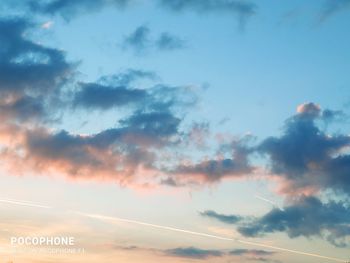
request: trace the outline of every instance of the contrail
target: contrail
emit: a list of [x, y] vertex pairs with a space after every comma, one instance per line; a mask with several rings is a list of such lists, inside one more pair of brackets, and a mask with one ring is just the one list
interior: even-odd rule
[[18, 205], [25, 206], [36, 207], [40, 208], [44, 208], [48, 209], [52, 208], [52, 207], [44, 205], [34, 203], [27, 201], [18, 200], [10, 199], [0, 199], [0, 202], [5, 203]]
[[[73, 212], [82, 216], [103, 220], [115, 221], [119, 222], [123, 222], [145, 226], [166, 230], [171, 231], [184, 233], [204, 237], [217, 239], [227, 241], [233, 241], [248, 245], [267, 248], [301, 255], [319, 258], [325, 259], [337, 262], [348, 263], [348, 261], [342, 259], [320, 255], [320, 254], [311, 253], [280, 247], [269, 245], [263, 243], [247, 241], [245, 240], [234, 238], [229, 238], [221, 236], [208, 234], [206, 233], [193, 231], [167, 226], [155, 224], [134, 220], [127, 219], [123, 218], [106, 216], [97, 214], [93, 214], [85, 213], [78, 211], [68, 211]], [[19, 205], [26, 206], [42, 208], [48, 209], [53, 207], [33, 203], [28, 201], [22, 201], [10, 199], [0, 199], [0, 202]], [[258, 199], [264, 199], [257, 196]], [[265, 201], [270, 201], [266, 199]]]
[[244, 244], [248, 245], [268, 248], [296, 254], [313, 257], [325, 259], [330, 260], [337, 262], [347, 263], [347, 261], [342, 259], [324, 256], [319, 254], [309, 253], [301, 251], [293, 250], [285, 248], [269, 245], [263, 243], [253, 242], [248, 241], [234, 238], [230, 238], [198, 232], [182, 229], [166, 226], [154, 224], [133, 220], [123, 218], [106, 216], [102, 215], [82, 213], [83, 212], [73, 211], [74, 212], [87, 217], [105, 220], [124, 222], [145, 226], [172, 231], [190, 234], [205, 237], [213, 238], [228, 241], [235, 241]]
[[82, 212], [72, 211], [86, 217], [87, 217], [99, 219], [106, 220], [114, 221], [131, 223], [140, 225], [152, 227], [162, 229], [179, 232], [195, 235], [213, 238], [229, 241], [234, 241], [234, 239], [213, 235], [208, 234], [199, 232], [192, 231], [166, 226], [158, 225], [139, 221], [126, 219], [122, 218], [112, 217], [100, 215], [83, 213]]
[[236, 241], [241, 243], [250, 245], [268, 248], [292, 253], [302, 255], [326, 259], [338, 262], [348, 263], [348, 261], [337, 258], [330, 257], [317, 254], [304, 252], [280, 247], [274, 246], [269, 245], [261, 243], [253, 242], [242, 240], [236, 239]]
[[265, 198], [258, 195], [255, 195], [255, 199], [256, 198], [271, 204], [276, 207], [280, 209], [281, 210], [282, 210], [284, 209], [279, 206], [274, 202], [270, 200]]

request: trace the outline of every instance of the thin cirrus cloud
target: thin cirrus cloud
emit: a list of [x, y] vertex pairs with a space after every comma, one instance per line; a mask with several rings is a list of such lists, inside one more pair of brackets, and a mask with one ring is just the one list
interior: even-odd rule
[[156, 50], [161, 51], [171, 51], [185, 48], [186, 44], [184, 40], [178, 37], [167, 32], [162, 32], [159, 36], [153, 37], [150, 29], [147, 25], [143, 25], [136, 28], [132, 33], [125, 37], [121, 45], [123, 49], [128, 50], [132, 50], [136, 54], [140, 55], [141, 54], [145, 54], [152, 51]]
[[201, 249], [193, 247], [181, 247], [177, 248], [171, 249], [165, 251], [166, 254], [171, 256], [187, 258], [200, 259], [207, 259], [213, 257], [219, 257], [223, 256], [223, 252], [222, 252], [218, 250], [209, 250]]
[[322, 22], [326, 20], [337, 13], [341, 12], [342, 11], [350, 10], [350, 1], [348, 0], [328, 0], [326, 1], [325, 1], [324, 5], [320, 14], [320, 21]]
[[202, 260], [209, 260], [214, 258], [225, 257], [229, 258], [232, 257], [238, 257], [241, 259], [258, 261], [265, 262], [269, 262], [270, 258], [269, 257], [276, 253], [274, 252], [264, 250], [246, 249], [236, 249], [228, 251], [220, 250], [206, 249], [202, 249], [195, 247], [180, 247], [176, 248], [170, 249], [164, 251], [164, 254], [168, 256], [184, 258]]
[[[118, 246], [111, 244], [111, 247], [116, 250], [130, 251], [134, 252], [139, 251], [146, 251], [159, 254], [166, 257], [179, 258], [200, 260], [205, 261], [216, 258], [224, 258], [222, 257], [230, 258], [234, 258], [238, 257], [241, 259], [251, 260], [265, 262], [269, 262], [271, 256], [277, 253], [275, 252], [265, 250], [251, 249], [247, 249], [239, 248], [227, 251], [226, 250], [212, 249], [204, 249], [192, 246], [188, 247], [177, 247], [168, 249], [164, 249], [146, 248], [135, 246]], [[277, 261], [270, 261], [275, 262]]]

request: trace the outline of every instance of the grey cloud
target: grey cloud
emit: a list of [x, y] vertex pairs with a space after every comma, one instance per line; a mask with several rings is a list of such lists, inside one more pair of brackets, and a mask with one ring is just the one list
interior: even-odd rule
[[184, 40], [178, 37], [166, 32], [163, 32], [156, 41], [155, 46], [160, 50], [172, 50], [181, 49], [185, 48], [186, 45]]
[[247, 255], [264, 256], [269, 256], [275, 254], [275, 252], [262, 250], [248, 249], [234, 249], [229, 252], [230, 255], [235, 255], [240, 256]]
[[168, 0], [158, 0], [161, 6], [173, 11], [177, 12], [188, 11], [192, 11], [200, 13], [222, 13], [233, 14], [237, 16], [240, 21], [240, 23], [244, 23], [248, 18], [256, 14], [257, 8], [255, 4], [249, 1], [235, 0], [174, 0], [176, 1]]
[[135, 89], [129, 89], [123, 86], [116, 87], [106, 86], [100, 84], [94, 83], [80, 83], [80, 90], [75, 93], [73, 102], [74, 106], [78, 107], [82, 107], [88, 109], [98, 109], [105, 110], [117, 106], [124, 106], [143, 101], [147, 97], [147, 93], [145, 90]]
[[234, 215], [230, 215], [220, 214], [212, 210], [206, 210], [208, 211], [200, 212], [200, 216], [212, 218], [228, 224], [235, 224], [241, 220], [242, 219], [240, 216]]
[[170, 249], [165, 251], [166, 254], [171, 256], [187, 258], [198, 259], [205, 259], [213, 257], [220, 257], [224, 255], [224, 253], [219, 250], [206, 250], [193, 247], [180, 247], [178, 248]]
[[310, 188], [317, 190], [331, 189], [336, 191], [340, 190], [348, 194], [350, 190], [349, 177], [347, 172], [350, 167], [350, 157], [344, 149], [350, 146], [350, 137], [339, 133], [331, 135], [327, 133], [318, 127], [317, 122], [327, 119], [327, 121], [334, 117], [335, 112], [317, 110], [311, 104], [301, 109], [295, 116], [287, 120], [285, 127], [284, 134], [280, 137], [271, 137], [264, 140], [257, 148], [258, 152], [268, 156], [270, 160], [270, 164], [271, 172], [285, 178], [289, 184], [287, 188], [291, 191], [295, 191]]
[[24, 95], [25, 96], [20, 96], [14, 99], [10, 102], [4, 103], [0, 103], [0, 110], [3, 117], [5, 116], [8, 119], [14, 119], [18, 118], [21, 121], [29, 121], [35, 119], [37, 120], [46, 117], [47, 113], [45, 106], [42, 102], [44, 98], [36, 97], [36, 98]]
[[73, 0], [75, 1], [67, 0], [61, 0], [41, 1], [37, 1], [31, 0], [27, 2], [31, 10], [34, 12], [50, 15], [54, 15], [58, 14], [64, 18], [64, 19], [68, 20], [77, 15], [82, 14], [86, 12], [97, 11], [106, 6], [113, 6], [117, 8], [125, 8], [129, 4], [130, 0]]
[[238, 257], [242, 260], [250, 260], [264, 262], [271, 262], [269, 257], [276, 253], [270, 251], [249, 249], [236, 249], [229, 251], [218, 250], [206, 249], [202, 249], [194, 247], [179, 247], [177, 248], [169, 249], [162, 252], [166, 255], [169, 256], [185, 258], [194, 259], [204, 260], [208, 260], [211, 258], [233, 256]]
[[320, 15], [320, 19], [321, 21], [325, 21], [327, 19], [331, 16], [339, 12], [346, 10], [350, 10], [350, 0], [326, 0], [324, 5], [322, 9], [322, 11]]
[[311, 237], [320, 237], [324, 236], [335, 245], [346, 244], [346, 240], [349, 236], [350, 210], [347, 204], [340, 202], [329, 201], [328, 203], [323, 203], [315, 197], [302, 197], [294, 203], [284, 208], [284, 210], [277, 209], [273, 209], [264, 215], [255, 219], [251, 222], [246, 222], [245, 225], [238, 227], [238, 231], [245, 236], [252, 237], [260, 236], [269, 233], [282, 232], [286, 232], [290, 238], [295, 238], [300, 236]]
[[187, 180], [191, 181], [191, 179], [199, 180], [203, 183], [211, 183], [219, 181], [224, 178], [233, 177], [231, 178], [237, 177], [238, 178], [242, 177], [247, 176], [254, 170], [254, 166], [250, 165], [249, 156], [251, 153], [251, 148], [247, 145], [247, 141], [244, 139], [242, 139], [225, 146], [225, 151], [229, 152], [231, 156], [230, 158], [222, 158], [205, 160], [192, 164], [182, 164], [172, 168], [168, 172], [173, 175], [180, 180]]
[[45, 110], [45, 104], [59, 94], [61, 87], [69, 81], [74, 73], [75, 65], [66, 61], [65, 55], [62, 51], [44, 46], [36, 43], [28, 38], [28, 31], [34, 26], [30, 21], [23, 19], [0, 19], [0, 26], [0, 94], [1, 92], [0, 106], [8, 115], [22, 120], [31, 118], [30, 114], [33, 114], [33, 118], [38, 118], [42, 115], [47, 117]]
[[150, 38], [150, 30], [147, 26], [143, 25], [138, 27], [129, 35], [125, 37], [123, 42], [122, 44], [123, 48], [127, 49], [131, 49], [137, 54], [139, 54], [145, 52], [149, 47], [151, 41]]
[[20, 92], [26, 90], [34, 92], [42, 92], [56, 88], [66, 80], [73, 66], [66, 61], [63, 52], [56, 49], [49, 48], [35, 43], [28, 39], [24, 38], [24, 33], [30, 28], [30, 24], [27, 20], [19, 19], [14, 19], [10, 20], [0, 20], [1, 55], [0, 64], [0, 91]]
[[144, 25], [138, 27], [129, 35], [125, 37], [122, 43], [122, 47], [125, 49], [131, 49], [136, 55], [145, 54], [150, 51], [156, 51], [154, 50], [163, 51], [171, 51], [185, 48], [185, 41], [178, 37], [167, 32], [162, 32], [158, 37], [153, 37], [151, 30], [148, 26]]

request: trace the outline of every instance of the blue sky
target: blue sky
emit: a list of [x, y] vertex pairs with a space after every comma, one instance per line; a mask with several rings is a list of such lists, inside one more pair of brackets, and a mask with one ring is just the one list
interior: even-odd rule
[[[350, 171], [349, 104], [350, 37], [348, 33], [350, 0], [300, 1], [184, 0], [79, 0], [72, 2], [63, 0], [27, 1], [4, 1], [0, 14], [0, 114], [1, 196], [0, 245], [6, 248], [0, 255], [10, 262], [57, 262], [57, 255], [42, 255], [34, 253], [10, 253], [9, 237], [16, 235], [75, 235], [88, 252], [83, 255], [61, 255], [60, 262], [152, 262], [156, 260], [167, 262], [297, 262], [319, 262], [315, 255], [329, 257], [324, 262], [349, 259], [350, 230], [349, 175]], [[225, 242], [114, 221], [103, 217], [118, 217], [259, 244]], [[39, 203], [53, 207], [47, 210], [13, 204], [11, 200]], [[315, 254], [310, 256], [302, 255], [297, 251]], [[298, 252], [280, 251], [280, 247]]]

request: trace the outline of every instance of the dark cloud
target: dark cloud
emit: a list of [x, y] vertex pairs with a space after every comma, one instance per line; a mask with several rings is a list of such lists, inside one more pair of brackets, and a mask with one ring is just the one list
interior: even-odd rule
[[127, 118], [120, 121], [121, 124], [128, 127], [128, 129], [133, 129], [131, 130], [142, 132], [142, 134], [152, 136], [163, 136], [167, 137], [178, 133], [178, 129], [181, 119], [177, 118], [170, 112], [136, 112]]
[[269, 156], [271, 164], [271, 172], [285, 178], [288, 184], [286, 190], [293, 192], [297, 191], [330, 189], [335, 190], [340, 190], [346, 193], [350, 193], [350, 182], [348, 173], [350, 166], [350, 156], [346, 150], [350, 145], [350, 138], [348, 135], [336, 134], [331, 135], [319, 128], [317, 123], [325, 119], [329, 120], [334, 117], [334, 112], [326, 111], [322, 112], [321, 109], [314, 104], [305, 104], [298, 107], [298, 113], [286, 122], [284, 133], [281, 137], [271, 137], [264, 140], [257, 148], [260, 153]]
[[257, 8], [255, 4], [249, 1], [235, 0], [158, 0], [161, 6], [176, 12], [188, 11], [192, 11], [200, 13], [224, 13], [233, 14], [239, 17], [240, 23], [244, 23], [247, 19], [256, 13]]
[[129, 89], [123, 86], [116, 87], [106, 86], [100, 84], [94, 83], [80, 83], [80, 90], [74, 94], [74, 99], [73, 104], [77, 107], [82, 107], [88, 109], [98, 109], [105, 110], [117, 106], [124, 106], [132, 104], [141, 102], [146, 99], [148, 93], [144, 90], [136, 89]]
[[179, 247], [181, 248], [177, 248], [166, 250], [165, 253], [170, 256], [181, 257], [185, 258], [200, 259], [207, 259], [213, 257], [220, 257], [224, 255], [224, 253], [219, 250], [206, 250], [193, 247]]
[[115, 107], [126, 106], [130, 106], [134, 104], [147, 104], [146, 100], [150, 101], [152, 99], [148, 91], [144, 89], [138, 89], [133, 86], [134, 82], [141, 80], [153, 80], [157, 79], [156, 74], [152, 72], [132, 69], [130, 69], [122, 73], [114, 75], [101, 77], [97, 82], [86, 83], [82, 82], [78, 83], [78, 89], [74, 91], [70, 97], [74, 97], [72, 102], [75, 107], [90, 109], [95, 109], [106, 110]]
[[0, 101], [0, 106], [6, 115], [12, 116], [14, 119], [17, 117], [22, 120], [31, 118], [31, 114], [36, 118], [45, 115], [44, 106], [59, 93], [61, 87], [73, 76], [75, 66], [65, 60], [65, 55], [62, 51], [41, 45], [28, 38], [30, 29], [34, 26], [30, 21], [23, 19], [0, 19], [0, 92], [1, 96]]
[[262, 250], [248, 249], [234, 249], [229, 252], [230, 255], [235, 255], [240, 256], [247, 255], [264, 256], [269, 256], [275, 254], [275, 252]]
[[186, 47], [185, 41], [178, 37], [166, 32], [163, 32], [156, 41], [155, 46], [160, 50], [171, 50], [182, 49]]
[[42, 97], [36, 97], [36, 98], [24, 95], [25, 96], [19, 96], [10, 101], [8, 101], [5, 103], [0, 103], [0, 111], [2, 115], [2, 118], [9, 119], [17, 119], [20, 121], [29, 121], [34, 119], [37, 120], [42, 118], [47, 115], [47, 111], [44, 104], [42, 103], [43, 99]]
[[62, 168], [68, 167], [65, 172], [71, 175], [78, 176], [86, 176], [85, 171], [89, 171], [97, 177], [101, 174], [105, 173], [108, 177], [121, 179], [120, 175], [132, 175], [141, 165], [151, 170], [156, 159], [155, 152], [166, 146], [176, 143], [176, 137], [179, 136], [178, 131], [180, 120], [169, 112], [135, 112], [134, 114], [120, 121], [120, 127], [106, 130], [96, 134], [86, 136], [69, 134], [66, 130], [56, 133], [50, 133], [45, 130], [36, 130], [26, 133], [25, 138], [25, 152], [29, 155], [25, 157], [32, 160], [36, 163], [35, 167], [59, 166], [61, 163]]
[[320, 19], [321, 21], [325, 21], [327, 19], [331, 16], [339, 12], [346, 10], [350, 10], [350, 0], [326, 0], [321, 13], [320, 15]]
[[239, 259], [243, 259], [251, 261], [268, 262], [280, 263], [280, 261], [274, 260], [273, 261], [270, 257], [274, 255], [276, 252], [262, 250], [250, 249], [235, 249], [228, 252], [228, 255], [233, 256], [239, 257]]
[[238, 231], [245, 236], [252, 237], [260, 236], [269, 233], [282, 232], [286, 232], [290, 238], [295, 238], [300, 236], [311, 237], [319, 237], [324, 236], [335, 245], [340, 246], [345, 245], [349, 237], [350, 229], [350, 207], [344, 203], [331, 201], [327, 203], [323, 203], [315, 197], [302, 197], [294, 203], [286, 207], [282, 210], [276, 208], [264, 215], [249, 222], [242, 226], [238, 227]]
[[29, 0], [27, 2], [31, 10], [38, 13], [50, 15], [55, 15], [57, 14], [68, 20], [77, 15], [93, 11], [97, 11], [104, 7], [109, 5], [114, 6], [118, 8], [123, 8], [127, 6], [130, 0], [76, 0], [72, 1], [68, 0], [59, 0], [39, 1]]
[[71, 102], [74, 108], [107, 110], [116, 107], [128, 107], [140, 113], [145, 112], [161, 113], [180, 112], [195, 105], [197, 101], [197, 95], [189, 87], [183, 86], [170, 86], [162, 84], [153, 84], [148, 88], [141, 89], [135, 87], [134, 82], [138, 80], [155, 80], [157, 76], [153, 73], [136, 70], [129, 70], [125, 73], [122, 73], [110, 76], [105, 76], [101, 78], [96, 82], [86, 83], [80, 82], [77, 88], [67, 96], [73, 98]]
[[244, 176], [247, 176], [254, 171], [254, 167], [250, 165], [249, 158], [249, 154], [251, 153], [251, 149], [245, 144], [247, 143], [246, 139], [242, 139], [225, 146], [225, 151], [228, 150], [232, 156], [229, 158], [221, 158], [205, 160], [199, 162], [194, 164], [189, 163], [187, 164], [182, 164], [175, 167], [169, 171], [170, 174], [175, 175], [177, 179], [181, 181], [186, 180], [190, 181], [194, 179], [196, 181], [203, 183], [210, 183], [217, 182], [224, 178], [240, 178]]
[[272, 252], [263, 250], [237, 249], [229, 251], [215, 250], [210, 250], [202, 249], [194, 247], [178, 247], [180, 248], [169, 249], [164, 251], [163, 253], [168, 256], [187, 258], [192, 259], [196, 259], [207, 260], [211, 258], [218, 257], [235, 256], [242, 260], [249, 260], [264, 262], [271, 262], [268, 257], [269, 257], [276, 253]]
[[[5, 0], [7, 6], [18, 8], [19, 7], [24, 8], [32, 12], [47, 15], [58, 15], [62, 17], [66, 20], [70, 20], [78, 15], [82, 15], [89, 12], [95, 12], [100, 10], [105, 7], [113, 7], [117, 9], [123, 9], [128, 7], [137, 2], [132, 0], [76, 0], [72, 1], [68, 0], [51, 0], [43, 1], [27, 0], [19, 1], [15, 0], [11, 1]], [[256, 13], [257, 8], [255, 4], [249, 1], [241, 0], [154, 0], [155, 3], [168, 10], [179, 12], [186, 11], [191, 11], [199, 13], [223, 13], [232, 14], [238, 17], [241, 22], [243, 22], [248, 18]]]
[[130, 115], [120, 120], [118, 127], [105, 130], [95, 134], [86, 135], [72, 134], [66, 131], [53, 132], [45, 128], [28, 129], [20, 128], [17, 136], [12, 141], [16, 141], [16, 147], [13, 147], [11, 142], [2, 153], [0, 157], [17, 170], [21, 168], [13, 164], [20, 162], [24, 169], [33, 170], [38, 173], [57, 172], [62, 173], [72, 178], [87, 179], [92, 178], [98, 180], [113, 180], [124, 184], [133, 182], [137, 174], [142, 174], [144, 180], [150, 183], [154, 175], [161, 170], [157, 166], [157, 161], [161, 159], [163, 149], [176, 146], [180, 141], [182, 135], [179, 128], [182, 119], [176, 116], [171, 107], [174, 106], [176, 99], [171, 99], [172, 103], [166, 103], [166, 107], [161, 101], [161, 107], [154, 97], [151, 106], [144, 108], [142, 105]]
[[200, 212], [201, 217], [202, 216], [205, 217], [213, 218], [222, 222], [229, 224], [235, 224], [242, 219], [240, 216], [232, 215], [228, 215], [216, 213], [215, 211], [211, 210], [206, 210], [208, 211]]
[[137, 54], [143, 53], [144, 52], [148, 49], [151, 44], [150, 36], [151, 32], [148, 26], [144, 25], [138, 27], [129, 35], [125, 37], [123, 42], [122, 44], [123, 48], [127, 49], [131, 49]]
[[239, 176], [243, 174], [247, 174], [252, 171], [251, 167], [245, 162], [237, 161], [233, 159], [225, 159], [221, 160], [213, 160], [203, 161], [199, 163], [192, 165], [181, 165], [176, 168], [172, 173], [184, 175], [192, 175], [196, 176], [197, 175], [201, 177], [207, 181], [212, 182], [217, 181], [224, 177], [229, 176]]
[[49, 48], [36, 43], [24, 37], [27, 30], [30, 29], [30, 22], [20, 19], [13, 19], [11, 20], [0, 20], [1, 55], [0, 62], [0, 91], [18, 92], [29, 91], [38, 93], [47, 91], [56, 88], [66, 80], [67, 76], [72, 71], [72, 65], [65, 61], [65, 57], [63, 52], [56, 49]]
[[185, 41], [178, 37], [167, 32], [163, 32], [157, 37], [153, 37], [150, 29], [147, 25], [143, 25], [138, 27], [129, 35], [125, 37], [122, 43], [122, 47], [125, 49], [131, 49], [136, 55], [144, 54], [148, 52], [153, 50], [166, 51], [171, 51], [185, 48]]

